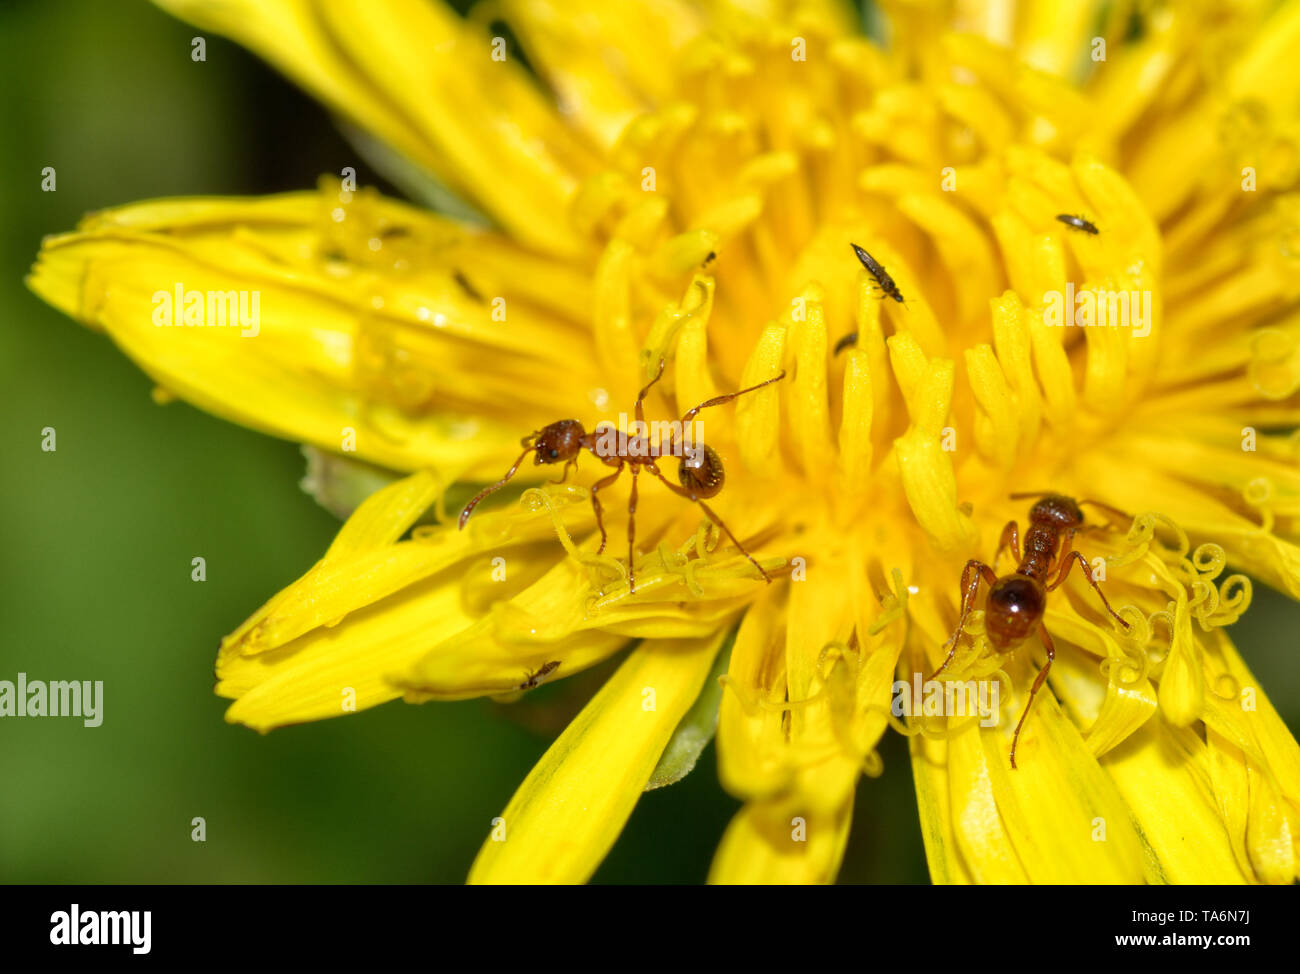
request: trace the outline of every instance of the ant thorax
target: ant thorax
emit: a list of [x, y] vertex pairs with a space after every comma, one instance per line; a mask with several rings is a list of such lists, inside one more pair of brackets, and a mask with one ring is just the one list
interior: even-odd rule
[[649, 422], [634, 420], [628, 422], [625, 414], [620, 414], [620, 423], [605, 422], [598, 425], [592, 435], [590, 449], [600, 459], [621, 458], [632, 460], [643, 458], [677, 457], [682, 458], [694, 457], [702, 447], [698, 422], [683, 423], [678, 420]]
[[1033, 521], [1027, 529], [1023, 539], [1023, 554], [1018, 573], [1037, 579], [1042, 580], [1050, 571], [1060, 543], [1059, 529], [1051, 522]]

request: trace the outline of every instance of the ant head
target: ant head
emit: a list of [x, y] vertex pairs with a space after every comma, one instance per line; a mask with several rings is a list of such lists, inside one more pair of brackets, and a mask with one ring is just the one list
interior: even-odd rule
[[[552, 423], [533, 435], [536, 441], [530, 447], [535, 450], [534, 463], [538, 465], [566, 462], [575, 458], [580, 451], [585, 431], [581, 423], [577, 420], [567, 419]], [[528, 438], [524, 438], [523, 445], [530, 446]]]
[[678, 466], [678, 478], [682, 486], [698, 498], [711, 498], [721, 491], [725, 482], [725, 471], [723, 463], [717, 452], [707, 445], [698, 443], [687, 449]]
[[575, 420], [563, 420], [552, 423], [520, 440], [523, 451], [507, 472], [499, 481], [486, 487], [471, 499], [462, 511], [458, 521], [460, 529], [464, 528], [470, 516], [481, 501], [501, 488], [514, 477], [529, 452], [534, 452], [534, 464], [549, 464], [573, 460], [581, 449], [586, 434], [581, 424]]
[[1046, 594], [1043, 585], [1035, 579], [1025, 575], [1013, 574], [1001, 578], [990, 588], [985, 611], [985, 630], [991, 644], [1000, 652], [1013, 648], [1027, 637], [1037, 625], [1045, 610]]
[[1084, 524], [1084, 516], [1077, 502], [1065, 495], [1048, 494], [1034, 504], [1030, 511], [1030, 521], [1045, 521], [1053, 523], [1063, 528], [1075, 528]]

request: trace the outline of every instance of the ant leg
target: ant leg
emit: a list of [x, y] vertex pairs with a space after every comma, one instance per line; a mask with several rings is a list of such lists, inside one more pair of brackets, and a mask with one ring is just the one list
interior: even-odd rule
[[590, 490], [591, 499], [597, 523], [601, 536], [601, 542], [596, 554], [602, 554], [606, 545], [607, 537], [602, 517], [602, 509], [598, 497], [598, 491], [613, 484], [622, 472], [625, 461], [620, 460], [615, 472], [593, 484]]
[[1047, 660], [1037, 676], [1031, 688], [1028, 701], [1014, 732], [1010, 756], [1011, 769], [1017, 769], [1015, 757], [1019, 736], [1026, 720], [1036, 694], [1044, 683], [1055, 657], [1054, 644], [1044, 625], [1040, 623], [1038, 631], [1046, 651]]
[[663, 484], [676, 494], [694, 502], [699, 505], [709, 519], [723, 531], [737, 549], [755, 566], [766, 582], [770, 583], [772, 579], [763, 568], [736, 538], [722, 520], [699, 498], [686, 489], [674, 484], [666, 478], [656, 465], [652, 463], [646, 465], [650, 472], [656, 476]]
[[662, 377], [664, 372], [666, 363], [662, 356], [659, 361], [658, 369], [654, 377], [641, 391], [635, 404], [634, 410], [634, 414], [637, 421], [643, 424], [645, 423], [644, 410], [644, 401], [650, 390]]
[[568, 474], [571, 468], [576, 469], [577, 458], [566, 462], [563, 468], [561, 476], [557, 479], [548, 482], [554, 484], [563, 484], [567, 479]]
[[1052, 591], [1061, 585], [1065, 580], [1075, 561], [1079, 563], [1087, 581], [1098, 594], [1109, 613], [1126, 629], [1131, 628], [1130, 624], [1125, 620], [1114, 610], [1097, 582], [1093, 577], [1091, 567], [1081, 553], [1077, 551], [1070, 551], [1063, 562], [1056, 579], [1046, 586], [1047, 591]]
[[683, 428], [703, 409], [727, 403], [743, 395], [757, 390], [783, 379], [787, 373], [783, 369], [777, 376], [736, 392], [712, 398], [703, 402], [689, 410], [682, 418], [680, 422]]
[[1056, 566], [1059, 570], [1070, 557], [1073, 549], [1073, 541], [1076, 530], [1072, 528], [1067, 531], [1062, 542], [1060, 550], [1056, 556]]
[[957, 625], [952, 635], [945, 645], [945, 649], [951, 648], [945, 660], [929, 679], [933, 679], [947, 667], [955, 657], [959, 639], [974, 604], [980, 579], [983, 578], [990, 587], [996, 583], [997, 577], [992, 568], [976, 559], [970, 559], [963, 570], [960, 586], [962, 598], [962, 606]]
[[628, 511], [628, 563], [630, 594], [635, 592], [634, 558], [635, 554], [635, 518], [637, 502], [637, 489], [639, 469], [638, 465], [632, 464], [630, 469], [632, 480]]
[[993, 565], [995, 573], [998, 561], [1004, 549], [1009, 548], [1018, 564], [1022, 559], [1017, 521], [1011, 520], [1004, 526], [994, 558]]

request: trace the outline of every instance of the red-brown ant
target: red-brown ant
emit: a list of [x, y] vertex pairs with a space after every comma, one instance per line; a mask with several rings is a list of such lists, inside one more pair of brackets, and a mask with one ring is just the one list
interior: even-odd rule
[[1035, 696], [1045, 680], [1055, 657], [1054, 644], [1042, 621], [1048, 592], [1062, 585], [1076, 560], [1110, 614], [1127, 630], [1131, 626], [1115, 612], [1094, 577], [1088, 561], [1072, 546], [1074, 534], [1084, 525], [1081, 504], [1093, 505], [1121, 518], [1128, 518], [1123, 512], [1095, 501], [1078, 501], [1054, 493], [1012, 493], [1011, 499], [1039, 498], [1030, 509], [1022, 554], [1017, 522], [1013, 520], [1004, 525], [993, 564], [1008, 547], [1019, 563], [1014, 573], [999, 577], [993, 567], [973, 558], [966, 563], [961, 580], [962, 607], [957, 626], [944, 648], [952, 648], [932, 679], [954, 660], [959, 640], [973, 606], [981, 578], [990, 586], [985, 612], [985, 630], [989, 641], [999, 654], [1015, 649], [1037, 628], [1048, 658], [1034, 681], [1026, 707], [1015, 729], [1010, 755], [1013, 770], [1018, 739]]
[[[603, 463], [616, 468], [613, 473], [597, 481], [589, 490], [601, 539], [597, 554], [603, 553], [607, 539], [598, 492], [612, 485], [627, 466], [631, 471], [632, 481], [628, 510], [629, 592], [635, 592], [634, 551], [638, 475], [643, 467], [673, 492], [698, 504], [711, 521], [718, 526], [769, 583], [771, 579], [763, 568], [746, 550], [704, 500], [719, 494], [726, 480], [722, 458], [708, 445], [696, 443], [685, 448], [677, 472], [681, 486], [675, 485], [665, 477], [656, 463], [670, 445], [620, 431], [613, 437], [607, 437], [600, 432], [587, 432], [578, 420], [566, 419], [552, 423], [522, 439], [523, 452], [500, 481], [485, 488], [469, 501], [459, 517], [459, 526], [462, 530], [475, 507], [513, 477], [527, 455], [534, 452], [534, 465], [565, 463], [561, 477], [552, 483], [562, 483], [582, 450], [586, 450]], [[783, 370], [779, 375], [746, 389], [709, 399], [688, 411], [679, 422], [683, 431], [701, 410], [726, 403], [785, 378]], [[661, 357], [656, 375], [640, 393], [634, 411], [638, 426], [645, 430], [644, 399], [664, 373], [665, 361]]]

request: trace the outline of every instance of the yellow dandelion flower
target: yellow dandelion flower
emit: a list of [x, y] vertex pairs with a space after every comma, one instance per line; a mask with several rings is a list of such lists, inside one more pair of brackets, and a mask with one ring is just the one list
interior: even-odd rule
[[[469, 877], [474, 881], [582, 881], [591, 876], [643, 792], [687, 772], [715, 726], [721, 785], [744, 801], [712, 862], [712, 882], [828, 882], [837, 875], [860, 776], [880, 771], [875, 745], [891, 725], [908, 735], [928, 863], [936, 882], [1293, 882], [1300, 836], [1300, 749], [1224, 632], [1250, 602], [1248, 575], [1300, 597], [1300, 441], [1285, 433], [1300, 421], [1300, 205], [1297, 201], [1300, 4], [1173, 5], [1137, 15], [1110, 3], [887, 4], [881, 43], [864, 36], [850, 9], [834, 3], [499, 1], [461, 16], [428, 1], [158, 0], [182, 18], [245, 44], [325, 102], [392, 173], [442, 205], [442, 216], [356, 188], [345, 171], [310, 191], [265, 199], [152, 201], [97, 214], [44, 244], [30, 284], [42, 298], [110, 336], [169, 396], [333, 455], [381, 469], [379, 488], [357, 506], [322, 559], [224, 639], [216, 668], [229, 719], [263, 731], [381, 704], [517, 694], [627, 652], [619, 667], [542, 759], [495, 822]], [[616, 543], [600, 553], [590, 488], [610, 470], [586, 455], [566, 484], [530, 461], [459, 530], [455, 510], [510, 468], [527, 436], [560, 419], [616, 424], [663, 361], [667, 371], [647, 398], [647, 418], [673, 419], [712, 397], [786, 377], [700, 416], [727, 480], [710, 504], [735, 537], [651, 476], [640, 482], [632, 565]], [[1015, 652], [1001, 652], [1006, 621], [972, 598], [945, 676], [999, 695], [974, 714], [939, 703], [898, 716], [907, 688], [936, 675], [963, 610], [962, 565], [996, 560], [1004, 525], [1030, 510], [1022, 491], [1099, 501], [1052, 563], [1085, 562], [1044, 603], [1055, 659], [1009, 760], [1013, 736], [1047, 647], [1032, 631]], [[257, 327], [212, 328], [213, 296], [259, 295]], [[611, 537], [621, 540], [631, 485], [628, 475], [600, 492]], [[491, 27], [508, 22], [534, 73]], [[1108, 615], [1084, 573], [1096, 578], [1122, 622]]]

